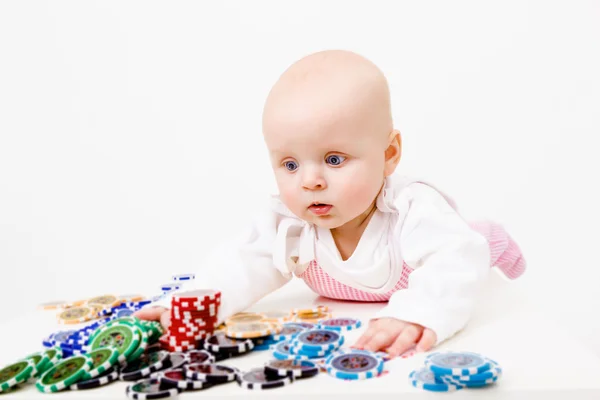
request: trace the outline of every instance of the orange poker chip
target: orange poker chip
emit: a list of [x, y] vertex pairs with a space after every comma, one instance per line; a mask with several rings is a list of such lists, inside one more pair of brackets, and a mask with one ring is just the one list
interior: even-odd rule
[[241, 323], [237, 323], [227, 327], [225, 334], [228, 337], [238, 339], [246, 339], [257, 338], [279, 333], [282, 329], [281, 325], [262, 321], [262, 322]]
[[315, 324], [327, 319], [332, 318], [332, 313], [320, 312], [310, 313], [299, 314], [294, 317], [293, 322], [301, 322]]
[[330, 309], [326, 306], [322, 305], [317, 305], [317, 306], [306, 308], [298, 308], [292, 309], [292, 313], [295, 314], [311, 314], [321, 312], [328, 312], [329, 310]]
[[117, 296], [111, 295], [104, 295], [102, 296], [95, 297], [87, 300], [86, 305], [92, 305], [99, 306], [103, 308], [108, 308], [115, 307], [121, 304], [122, 302]]
[[68, 302], [64, 301], [54, 301], [50, 302], [42, 303], [38, 305], [38, 309], [49, 310], [63, 309]]
[[97, 316], [97, 312], [96, 308], [92, 307], [82, 306], [77, 307], [73, 307], [61, 312], [57, 316], [58, 322], [64, 324], [78, 324], [82, 323], [87, 322], [93, 319]]
[[263, 321], [265, 319], [265, 315], [258, 313], [248, 313], [239, 313], [234, 315], [226, 320], [225, 323], [227, 326], [231, 325], [240, 324], [255, 323]]
[[291, 321], [294, 315], [290, 312], [278, 311], [268, 311], [266, 312], [261, 312], [261, 313], [264, 317], [264, 321], [266, 322], [277, 323], [281, 324], [282, 323]]

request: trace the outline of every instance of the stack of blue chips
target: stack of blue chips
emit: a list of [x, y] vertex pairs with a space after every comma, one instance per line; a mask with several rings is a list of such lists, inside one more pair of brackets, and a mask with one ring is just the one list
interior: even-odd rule
[[409, 376], [409, 380], [413, 386], [426, 390], [433, 391], [454, 391], [466, 388], [478, 388], [491, 385], [498, 381], [502, 374], [502, 370], [497, 362], [479, 354], [470, 352], [438, 352], [428, 355], [425, 361], [425, 367], [419, 370], [413, 371]]

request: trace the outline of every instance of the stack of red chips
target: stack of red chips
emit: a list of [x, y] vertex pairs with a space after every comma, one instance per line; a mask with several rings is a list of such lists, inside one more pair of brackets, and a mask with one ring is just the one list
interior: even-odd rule
[[165, 349], [171, 352], [184, 352], [200, 348], [200, 341], [213, 334], [218, 321], [217, 316], [221, 300], [221, 293], [217, 291], [207, 290], [195, 290], [173, 294], [171, 305], [171, 324], [167, 333], [160, 338], [160, 342]]

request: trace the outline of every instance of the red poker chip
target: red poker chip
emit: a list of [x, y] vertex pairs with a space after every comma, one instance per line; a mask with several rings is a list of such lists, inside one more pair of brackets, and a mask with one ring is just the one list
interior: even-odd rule
[[193, 291], [180, 292], [176, 293], [172, 296], [173, 301], [180, 303], [185, 302], [192, 302], [201, 301], [199, 302], [214, 301], [212, 302], [220, 301], [221, 297], [221, 293], [217, 291], [211, 290], [191, 290]]

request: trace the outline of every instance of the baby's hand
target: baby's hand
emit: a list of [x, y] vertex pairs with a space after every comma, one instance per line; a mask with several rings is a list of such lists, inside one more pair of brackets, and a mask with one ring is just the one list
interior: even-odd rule
[[369, 326], [365, 333], [360, 337], [353, 347], [373, 351], [386, 351], [393, 357], [399, 356], [416, 345], [416, 351], [420, 352], [430, 350], [437, 340], [437, 335], [431, 330], [420, 325], [407, 322], [393, 318], [382, 318], [370, 321]]
[[170, 325], [170, 309], [159, 306], [154, 307], [148, 307], [138, 311], [132, 315], [142, 320], [155, 321], [159, 321], [166, 332]]

